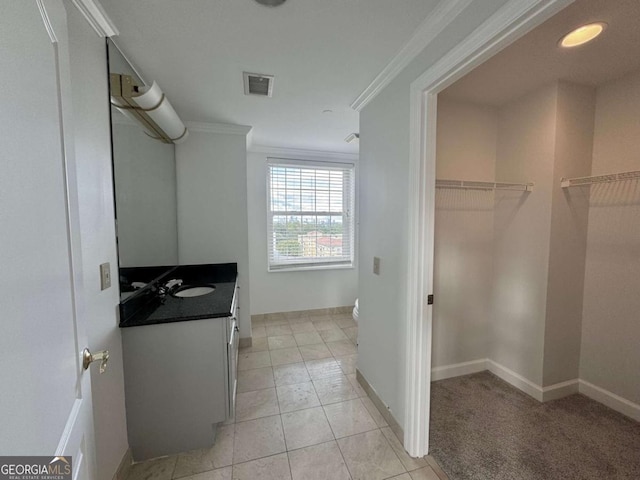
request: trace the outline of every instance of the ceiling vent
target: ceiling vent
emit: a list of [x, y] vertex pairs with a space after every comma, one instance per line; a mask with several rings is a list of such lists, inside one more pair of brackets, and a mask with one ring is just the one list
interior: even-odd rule
[[270, 75], [243, 72], [244, 82], [244, 89], [245, 95], [255, 95], [268, 97], [272, 97], [273, 90], [274, 76]]

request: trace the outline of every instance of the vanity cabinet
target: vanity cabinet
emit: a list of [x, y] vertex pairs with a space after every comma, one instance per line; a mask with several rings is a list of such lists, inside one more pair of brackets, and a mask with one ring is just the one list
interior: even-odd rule
[[211, 447], [214, 441], [216, 425], [234, 416], [239, 334], [237, 319], [237, 286], [229, 316], [157, 324], [121, 329], [122, 334], [128, 435], [133, 457], [136, 461], [202, 448]]

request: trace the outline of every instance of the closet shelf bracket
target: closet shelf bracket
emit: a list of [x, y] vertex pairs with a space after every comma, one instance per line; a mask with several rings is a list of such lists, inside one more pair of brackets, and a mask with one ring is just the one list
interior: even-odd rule
[[625, 172], [602, 175], [594, 176], [570, 178], [562, 178], [560, 187], [565, 188], [577, 186], [583, 186], [601, 183], [605, 183], [628, 180], [636, 179], [640, 178], [640, 171], [628, 171], [630, 172]]
[[533, 191], [534, 183], [516, 183], [494, 182], [473, 181], [461, 180], [454, 180], [436, 179], [436, 188], [464, 189], [485, 190], [508, 190], [528, 192]]

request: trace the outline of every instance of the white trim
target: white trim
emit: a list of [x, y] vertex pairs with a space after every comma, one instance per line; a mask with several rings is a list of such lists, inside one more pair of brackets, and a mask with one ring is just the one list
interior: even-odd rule
[[431, 381], [437, 381], [480, 372], [487, 370], [487, 359], [480, 359], [478, 360], [470, 361], [436, 367], [431, 369]]
[[252, 131], [252, 127], [250, 126], [231, 124], [187, 121], [185, 124], [190, 131], [223, 134], [248, 135]]
[[590, 398], [603, 404], [614, 410], [640, 422], [640, 404], [637, 404], [611, 392], [584, 380], [579, 380], [579, 392]]
[[521, 375], [506, 367], [488, 358], [487, 363], [487, 369], [494, 374], [508, 383], [541, 402], [543, 401], [543, 392], [542, 387], [529, 380]]
[[113, 22], [106, 13], [98, 0], [72, 0], [72, 2], [85, 18], [95, 31], [99, 37], [111, 37], [119, 35], [119, 31]]
[[253, 145], [249, 151], [249, 153], [255, 153], [264, 154], [268, 156], [275, 156], [288, 159], [307, 160], [327, 160], [338, 161], [357, 162], [359, 158], [359, 154], [314, 150], [301, 149], [282, 147], [275, 147], [260, 145]]
[[546, 402], [559, 399], [579, 392], [579, 380], [577, 379], [570, 380], [551, 385], [546, 387], [542, 387], [542, 402]]
[[[471, 34], [451, 50], [410, 85], [410, 116], [409, 203], [407, 300], [408, 304], [406, 336], [405, 409], [405, 447], [411, 456], [420, 457], [429, 453], [430, 358], [432, 336], [432, 307], [425, 305], [425, 295], [432, 293], [433, 277], [433, 262], [435, 175], [435, 133], [437, 117], [437, 93], [503, 48], [574, 1], [572, 0], [510, 0]], [[533, 394], [534, 398], [543, 397], [534, 384], [519, 376], [509, 375], [509, 371], [495, 367], [497, 371], [517, 382]]]
[[409, 40], [361, 94], [351, 103], [351, 108], [360, 111], [372, 100], [425, 48], [464, 10], [471, 4], [473, 0], [447, 0], [441, 2], [434, 8], [420, 25]]

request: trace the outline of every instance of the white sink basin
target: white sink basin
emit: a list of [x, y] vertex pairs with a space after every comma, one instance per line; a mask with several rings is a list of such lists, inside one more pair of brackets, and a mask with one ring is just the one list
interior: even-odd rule
[[215, 286], [183, 286], [178, 289], [171, 294], [175, 297], [185, 298], [190, 297], [197, 297], [215, 292]]

